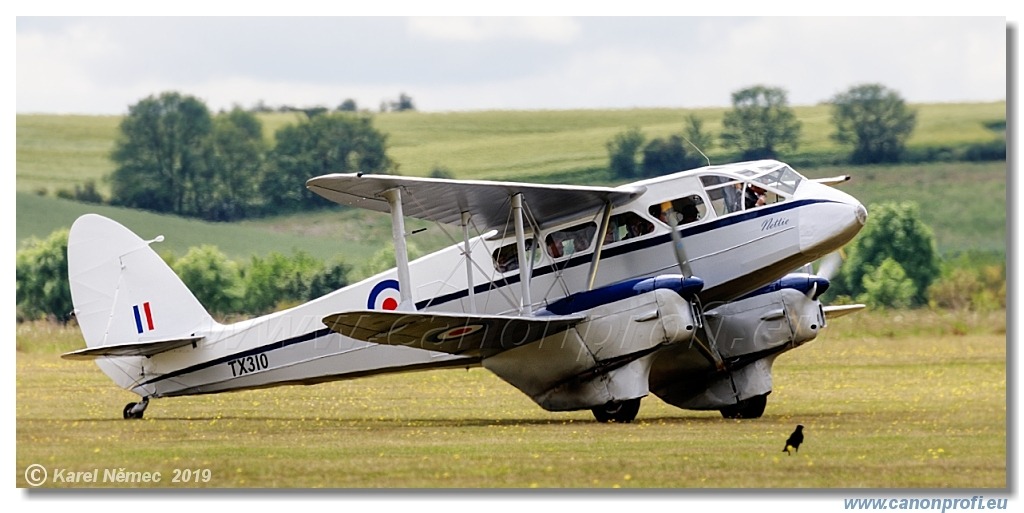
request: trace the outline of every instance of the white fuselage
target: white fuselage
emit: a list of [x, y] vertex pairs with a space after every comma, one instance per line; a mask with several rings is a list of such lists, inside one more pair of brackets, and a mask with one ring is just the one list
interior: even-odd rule
[[[211, 326], [197, 347], [186, 347], [146, 357], [132, 357], [125, 368], [136, 368], [139, 374], [128, 388], [142, 396], [173, 396], [295, 383], [312, 383], [421, 368], [478, 366], [479, 359], [353, 340], [327, 330], [321, 319], [341, 311], [386, 308], [399, 304], [395, 269], [377, 275], [300, 306], [236, 324]], [[804, 179], [784, 201], [721, 215], [710, 207], [700, 220], [679, 227], [693, 275], [705, 280], [702, 303], [724, 302], [769, 283], [800, 266], [817, 259], [847, 243], [864, 223], [864, 208], [855, 199], [835, 189]], [[471, 273], [467, 273], [462, 242], [413, 261], [410, 265], [413, 301], [418, 310], [512, 315], [520, 310], [521, 288], [518, 269], [499, 273], [493, 259], [496, 250], [514, 243], [515, 239], [487, 234], [470, 239]], [[655, 226], [650, 233], [602, 246], [593, 288], [629, 279], [681, 272], [667, 226], [650, 214], [649, 207], [687, 195], [699, 195], [708, 206], [713, 203], [701, 183], [696, 170], [642, 182], [648, 190], [636, 200], [611, 212], [613, 216], [629, 210]], [[538, 247], [533, 258], [530, 311], [589, 287], [595, 244], [586, 251], [555, 258]], [[600, 225], [602, 211], [591, 216], [540, 227], [539, 241], [549, 233], [590, 221]]]

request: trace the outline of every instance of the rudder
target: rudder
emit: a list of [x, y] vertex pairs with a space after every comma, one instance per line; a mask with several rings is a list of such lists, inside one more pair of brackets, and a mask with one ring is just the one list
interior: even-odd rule
[[[68, 273], [74, 312], [88, 347], [135, 344], [192, 336], [209, 331], [216, 323], [194, 295], [168, 265], [150, 248], [150, 244], [117, 222], [96, 214], [88, 214], [77, 218], [70, 231], [68, 242]], [[102, 369], [123, 387], [121, 372], [114, 372], [98, 360]]]

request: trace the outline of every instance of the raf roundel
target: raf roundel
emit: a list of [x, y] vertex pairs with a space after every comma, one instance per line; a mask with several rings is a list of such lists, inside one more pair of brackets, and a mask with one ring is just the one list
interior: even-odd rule
[[390, 278], [389, 280], [384, 280], [376, 284], [371, 291], [368, 297], [367, 308], [371, 310], [396, 310], [400, 303], [400, 297], [399, 282]]
[[463, 337], [473, 334], [481, 330], [484, 326], [480, 324], [469, 324], [460, 327], [449, 329], [437, 335], [436, 336], [437, 341], [440, 342]]

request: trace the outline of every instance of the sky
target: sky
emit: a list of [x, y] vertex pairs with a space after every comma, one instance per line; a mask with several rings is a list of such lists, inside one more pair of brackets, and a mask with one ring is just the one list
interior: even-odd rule
[[816, 105], [857, 84], [880, 83], [895, 90], [911, 103], [995, 101], [1007, 99], [1007, 17], [694, 17], [672, 16], [628, 17], [277, 17], [57, 17], [17, 16], [16, 21], [16, 112], [23, 113], [124, 114], [138, 100], [170, 90], [198, 97], [214, 110], [257, 105], [336, 108], [345, 99], [354, 99], [359, 107], [374, 110], [405, 92], [420, 111], [438, 111], [661, 107], [690, 108], [730, 105], [732, 92], [758, 83], [786, 89], [790, 105]]

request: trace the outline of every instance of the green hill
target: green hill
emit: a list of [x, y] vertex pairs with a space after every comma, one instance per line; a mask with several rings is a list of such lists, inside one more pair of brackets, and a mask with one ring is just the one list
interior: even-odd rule
[[[640, 127], [649, 139], [682, 131], [684, 117], [692, 113], [703, 119], [705, 131], [716, 135], [721, 132], [724, 108], [700, 109], [648, 109], [548, 111], [484, 111], [441, 113], [400, 112], [375, 115], [373, 125], [388, 135], [388, 153], [399, 165], [400, 174], [425, 177], [437, 164], [450, 168], [458, 178], [556, 182], [571, 177], [602, 178], [599, 171], [607, 167], [606, 141], [629, 127]], [[17, 115], [17, 190], [27, 191], [68, 189], [91, 178], [100, 181], [114, 170], [109, 156], [118, 135], [119, 116]], [[956, 146], [989, 141], [1003, 135], [986, 128], [986, 123], [1006, 122], [1006, 102], [967, 104], [929, 104], [912, 106], [918, 111], [918, 124], [909, 143], [910, 148]], [[819, 155], [843, 155], [847, 151], [829, 139], [832, 131], [829, 106], [822, 105], [793, 107], [803, 126], [798, 151], [780, 157], [794, 164]], [[268, 141], [279, 127], [296, 122], [302, 114], [290, 113], [260, 114]], [[703, 149], [714, 162], [721, 163], [731, 156], [720, 147]]]
[[[55, 229], [68, 226], [81, 213], [94, 212], [110, 215], [144, 236], [166, 235], [165, 250], [181, 254], [186, 247], [211, 242], [236, 259], [272, 251], [286, 253], [299, 248], [324, 259], [343, 253], [351, 263], [367, 258], [389, 240], [387, 217], [366, 212], [332, 210], [232, 224], [208, 223], [116, 208], [82, 204], [53, 197], [54, 192], [94, 179], [106, 190], [103, 180], [114, 168], [108, 157], [118, 135], [119, 116], [17, 115], [16, 187], [17, 239], [20, 245], [28, 236], [44, 237]], [[684, 117], [693, 112], [705, 121], [705, 130], [717, 135], [721, 129], [722, 108], [690, 110], [658, 109], [552, 111], [500, 111], [433, 113], [406, 112], [375, 115], [374, 126], [388, 134], [389, 154], [399, 164], [402, 175], [424, 176], [435, 166], [446, 166], [459, 178], [575, 183], [615, 183], [606, 172], [607, 156], [606, 142], [619, 131], [639, 126], [649, 139], [682, 131]], [[855, 180], [841, 186], [869, 205], [883, 201], [910, 200], [920, 203], [926, 221], [934, 228], [941, 252], [972, 250], [1005, 251], [1005, 163], [941, 163], [925, 165], [809, 168], [798, 164], [825, 155], [841, 155], [846, 151], [830, 140], [831, 126], [827, 105], [794, 107], [803, 126], [799, 151], [781, 157], [812, 177], [851, 173]], [[953, 147], [989, 141], [1004, 135], [987, 127], [1005, 123], [1006, 103], [916, 105], [919, 123], [910, 142], [911, 149]], [[418, 247], [425, 252], [449, 243], [450, 239], [434, 226], [413, 238]], [[268, 141], [282, 125], [296, 122], [298, 113], [261, 114]], [[728, 155], [720, 148], [705, 149], [714, 163], [727, 161]]]
[[[159, 252], [183, 255], [190, 247], [205, 244], [214, 244], [230, 257], [237, 260], [245, 260], [254, 255], [265, 255], [271, 252], [289, 254], [299, 249], [326, 261], [340, 256], [347, 262], [357, 265], [371, 256], [390, 241], [390, 222], [388, 217], [377, 213], [354, 210], [335, 210], [289, 216], [256, 222], [214, 223], [117, 207], [85, 204], [68, 200], [18, 192], [16, 229], [19, 246], [31, 237], [43, 238], [56, 229], [68, 228], [78, 216], [88, 213], [96, 213], [116, 220], [144, 238], [165, 235], [165, 241], [153, 247]], [[428, 228], [427, 232], [419, 233], [410, 239], [420, 248], [428, 250], [444, 247], [449, 239], [434, 226], [419, 222], [409, 222], [411, 229]]]

